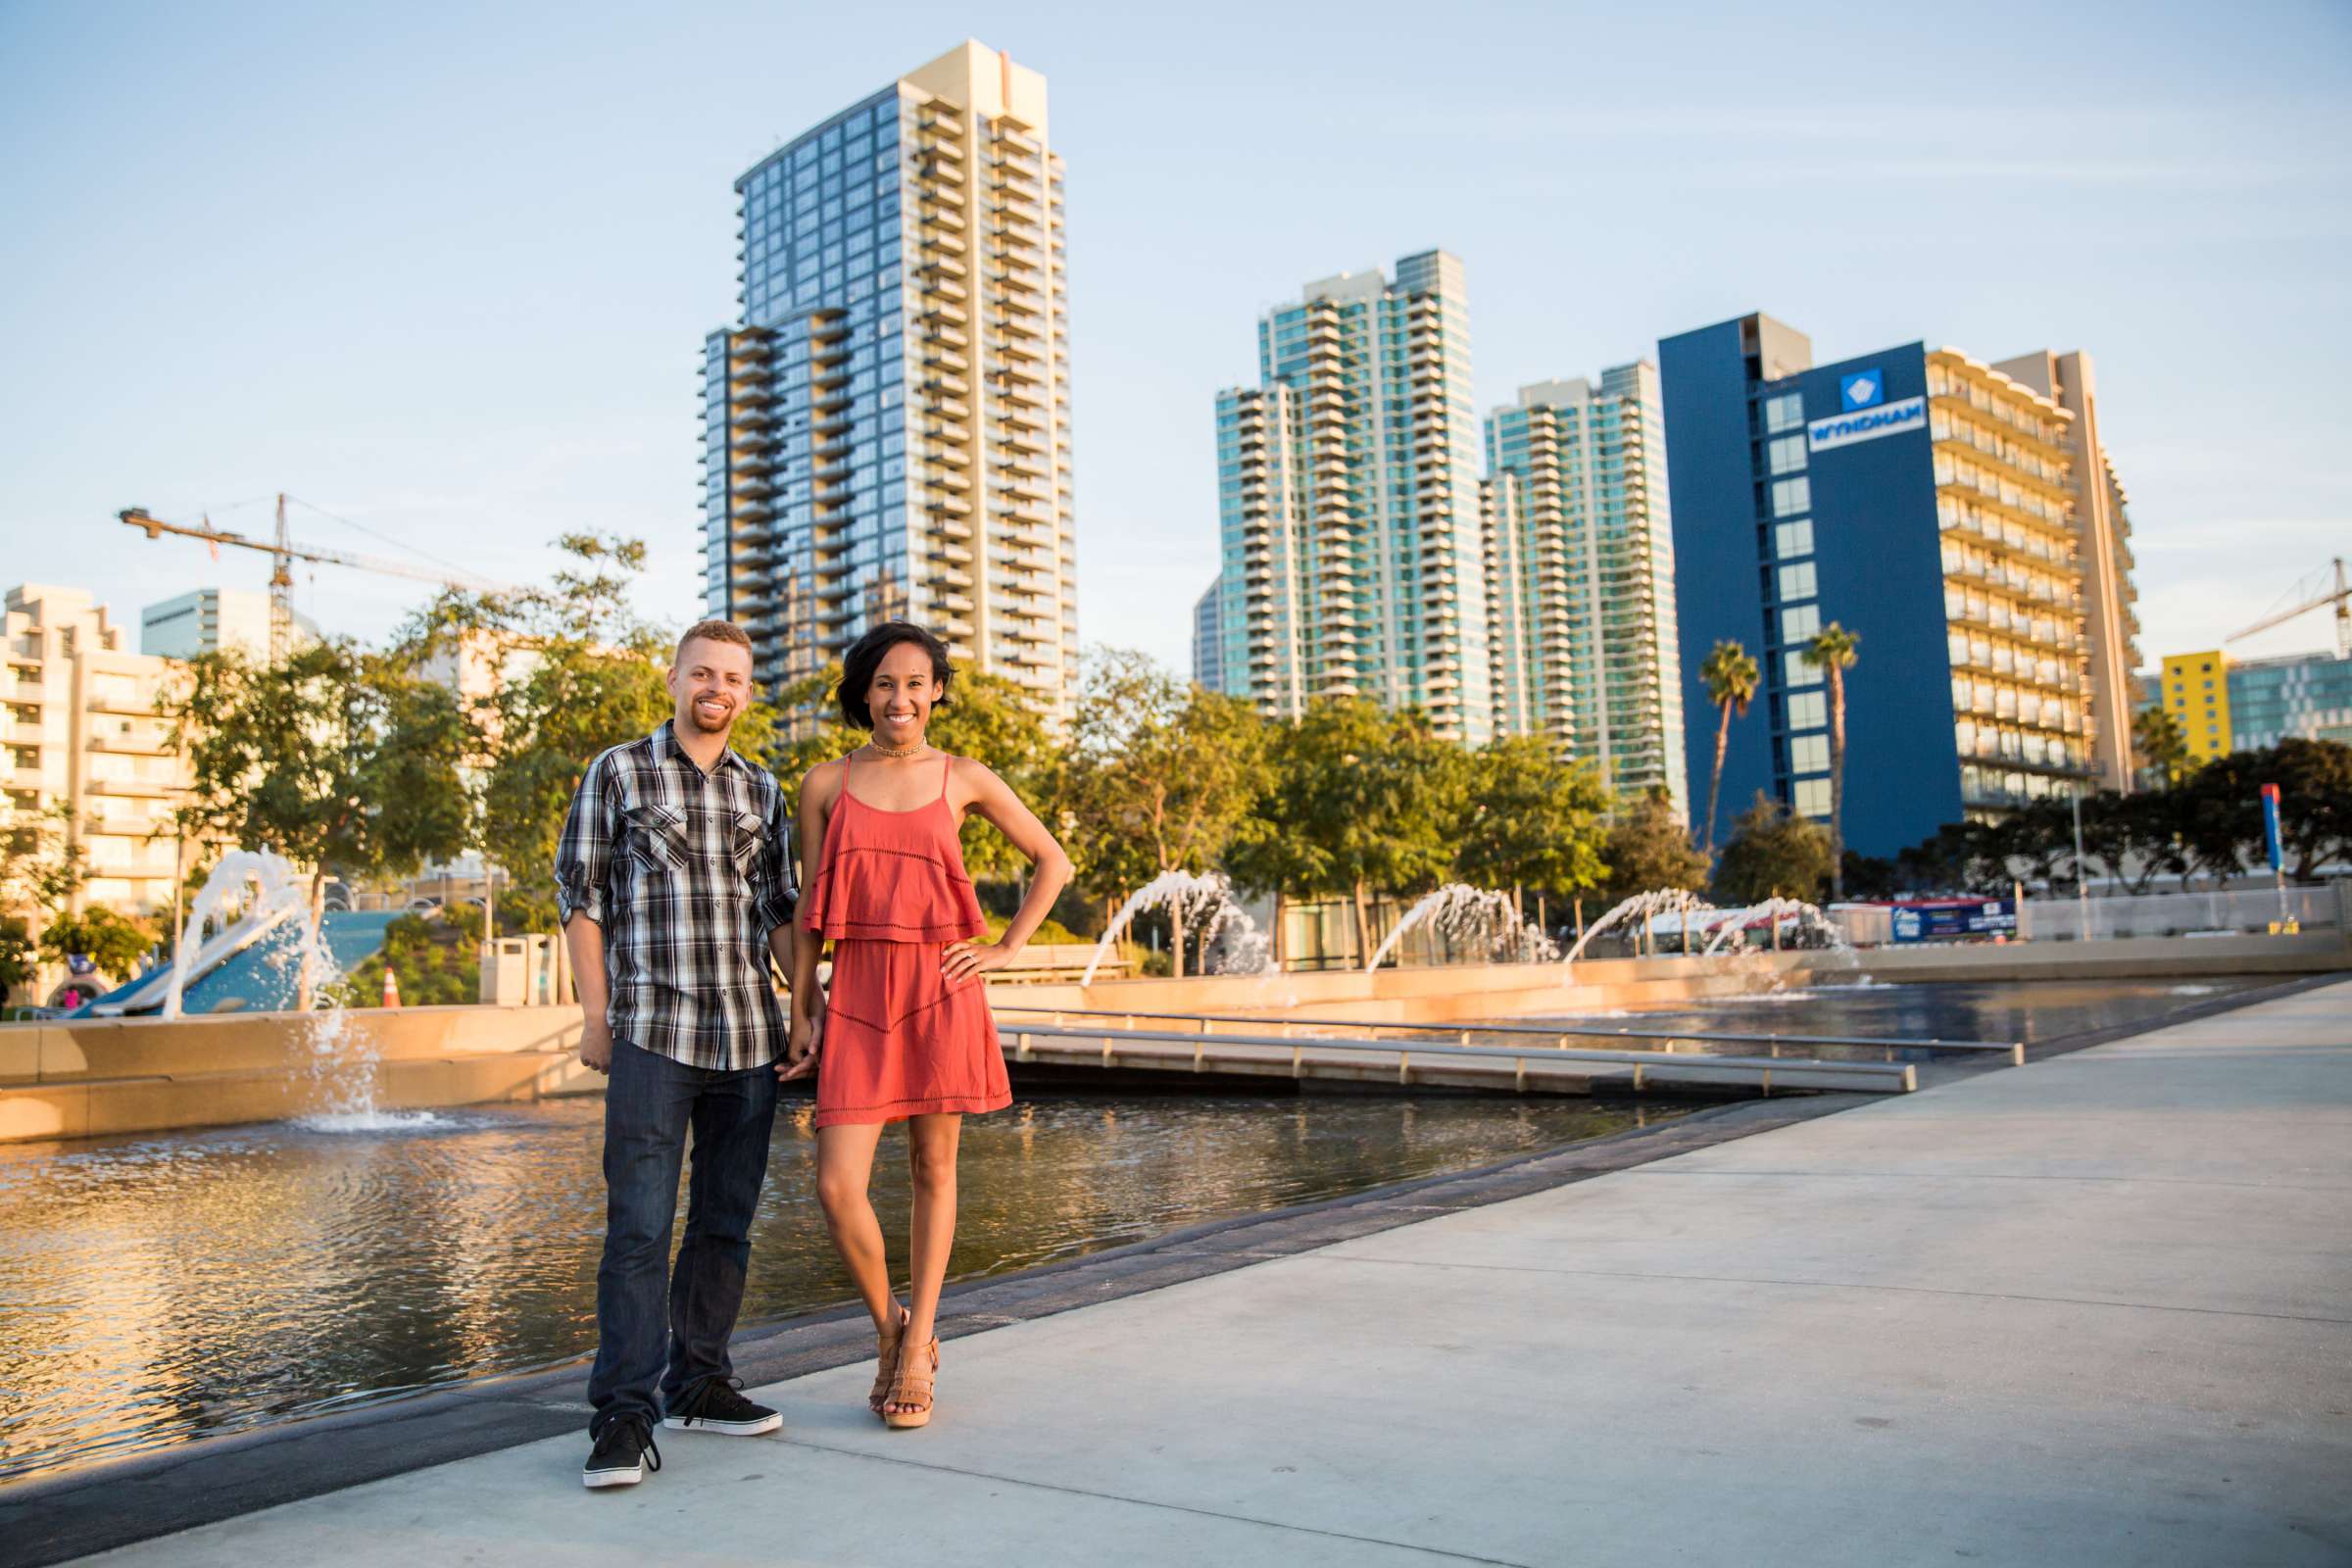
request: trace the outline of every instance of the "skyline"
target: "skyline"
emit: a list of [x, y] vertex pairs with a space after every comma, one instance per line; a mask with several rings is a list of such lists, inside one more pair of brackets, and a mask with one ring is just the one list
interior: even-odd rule
[[[489, 577], [542, 577], [561, 528], [601, 525], [646, 537], [655, 561], [644, 608], [680, 625], [699, 609], [697, 341], [732, 309], [733, 178], [810, 123], [969, 35], [1047, 74], [1068, 172], [1080, 636], [1188, 665], [1191, 605], [1216, 571], [1214, 395], [1251, 378], [1256, 318], [1308, 278], [1440, 245], [1464, 259], [1476, 405], [1482, 417], [1523, 385], [1657, 354], [1657, 339], [1759, 309], [1812, 335], [1822, 361], [1912, 339], [1995, 361], [2043, 343], [2099, 358], [2108, 443], [2132, 504], [2145, 659], [2215, 646], [2352, 539], [2352, 490], [2328, 412], [2348, 312], [2331, 272], [2351, 217], [2342, 13], [2274, 7], [2267, 31], [2184, 11], [2113, 32], [2119, 18], [2009, 14], [2046, 43], [2040, 57], [1886, 19], [1803, 37], [1769, 20], [1688, 11], [1673, 19], [1474, 10], [1409, 54], [1285, 18], [1206, 11], [1188, 50], [1148, 49], [1125, 20], [909, 7], [886, 26], [724, 6], [679, 21], [610, 8], [467, 19], [450, 51], [456, 10], [328, 20], [267, 5], [228, 12], [0, 10], [0, 128], [50, 155], [1, 175], [20, 222], [0, 238], [0, 331], [15, 348], [0, 374], [0, 416], [17, 438], [0, 489], [7, 578], [90, 587], [122, 616], [195, 586], [259, 587], [262, 565], [140, 538], [112, 519], [126, 505], [266, 533], [268, 493], [281, 488]], [[413, 584], [303, 572], [296, 606], [330, 626], [377, 637], [416, 599]], [[1964, 94], [1923, 110], [1898, 89], [1930, 46]], [[2230, 648], [2240, 659], [2328, 646], [2324, 614]], [[1756, 88], [1749, 54], [1800, 52], [1819, 89]], [[381, 554], [381, 543], [304, 514], [299, 538]], [[1312, 201], [1265, 147], [1318, 151]]]

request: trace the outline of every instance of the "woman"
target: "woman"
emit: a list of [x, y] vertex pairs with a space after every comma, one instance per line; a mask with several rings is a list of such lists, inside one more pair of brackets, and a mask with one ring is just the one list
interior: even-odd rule
[[[812, 768], [802, 784], [798, 820], [809, 887], [802, 906], [805, 927], [819, 939], [797, 944], [786, 1080], [817, 1072], [818, 1191], [833, 1238], [876, 1325], [879, 1366], [868, 1403], [893, 1428], [921, 1427], [930, 1419], [938, 1355], [934, 1321], [956, 1225], [956, 1159], [962, 1115], [1003, 1109], [1011, 1099], [983, 976], [1008, 963], [1045, 917], [1071, 873], [1067, 858], [1031, 810], [982, 761], [946, 755], [926, 745], [925, 724], [947, 694], [952, 674], [945, 645], [919, 626], [893, 620], [869, 631], [848, 652], [837, 698], [845, 719], [874, 737], [847, 758]], [[981, 943], [986, 926], [960, 854], [959, 825], [975, 811], [1003, 832], [1036, 868], [1025, 899], [1000, 942]], [[881, 1230], [868, 1197], [872, 1160], [884, 1125], [906, 1120], [912, 1179], [910, 1290], [905, 1306], [893, 1295]], [[819, 947], [827, 937], [836, 944], [820, 1052], [798, 999], [814, 996]]]

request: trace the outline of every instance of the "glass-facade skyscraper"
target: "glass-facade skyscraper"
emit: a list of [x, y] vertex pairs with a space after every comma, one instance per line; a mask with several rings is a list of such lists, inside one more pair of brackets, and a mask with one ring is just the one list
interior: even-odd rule
[[905, 615], [939, 632], [961, 665], [1013, 679], [1048, 712], [1063, 711], [1076, 676], [1076, 622], [1061, 165], [1049, 144], [1044, 77], [969, 41], [791, 140], [738, 179], [742, 322], [707, 338], [704, 364], [706, 607], [751, 634], [759, 679], [772, 687], [815, 672], [875, 620]]
[[1659, 379], [1655, 366], [1640, 362], [1603, 370], [1598, 389], [1582, 377], [1522, 387], [1516, 404], [1495, 409], [1487, 418], [1489, 587], [1498, 732], [1548, 736], [1565, 757], [1592, 760], [1610, 786], [1624, 795], [1663, 787], [1681, 813], [1688, 806], [1671, 519]]
[[1400, 259], [1394, 284], [1375, 270], [1308, 283], [1299, 300], [1277, 308], [1259, 320], [1260, 385], [1220, 393], [1216, 409], [1222, 569], [1219, 581], [1217, 686], [1271, 714], [1294, 719], [1314, 698], [1362, 695], [1390, 708], [1420, 707], [1440, 733], [1475, 745], [1494, 734], [1494, 704], [1475, 413], [1461, 263], [1444, 251]]

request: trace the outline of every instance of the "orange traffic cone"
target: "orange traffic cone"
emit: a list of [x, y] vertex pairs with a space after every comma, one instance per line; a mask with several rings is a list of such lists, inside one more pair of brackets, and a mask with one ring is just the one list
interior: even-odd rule
[[386, 963], [383, 972], [382, 1006], [389, 1008], [399, 1007], [401, 1003], [395, 971]]

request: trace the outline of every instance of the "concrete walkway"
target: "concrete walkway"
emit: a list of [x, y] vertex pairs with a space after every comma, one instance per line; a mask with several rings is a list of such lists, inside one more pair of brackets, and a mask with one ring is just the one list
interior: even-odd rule
[[752, 1441], [666, 1433], [666, 1470], [630, 1492], [584, 1493], [577, 1436], [419, 1471], [122, 1549], [106, 1562], [236, 1565], [784, 1563], [961, 1565], [1333, 1564], [2196, 1564], [2344, 1563], [2352, 1549], [2352, 985], [2337, 986], [1826, 1117], [1610, 1175], [950, 1343], [932, 1430], [889, 1434], [862, 1411], [868, 1368], [842, 1367], [761, 1391], [786, 1413], [784, 1435]]

